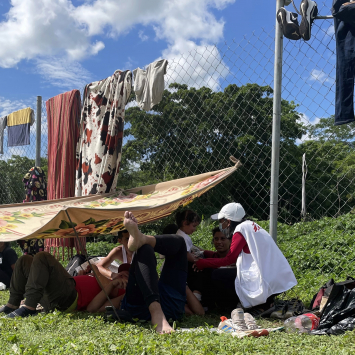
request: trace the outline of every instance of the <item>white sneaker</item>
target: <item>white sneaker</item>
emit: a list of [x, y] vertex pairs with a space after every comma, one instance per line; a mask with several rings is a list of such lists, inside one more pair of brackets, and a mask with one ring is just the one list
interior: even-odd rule
[[237, 308], [233, 310], [231, 314], [231, 319], [234, 326], [235, 328], [236, 326], [237, 330], [244, 330], [242, 331], [248, 330], [248, 328], [244, 318], [244, 312], [242, 308]]
[[259, 329], [259, 327], [256, 323], [255, 319], [251, 314], [247, 313], [244, 314], [244, 319], [247, 327], [250, 331], [251, 330]]

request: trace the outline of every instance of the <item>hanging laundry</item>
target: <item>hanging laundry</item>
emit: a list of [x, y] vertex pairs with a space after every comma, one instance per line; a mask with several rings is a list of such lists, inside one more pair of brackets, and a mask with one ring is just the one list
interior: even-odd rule
[[7, 125], [7, 116], [3, 116], [5, 117], [0, 117], [0, 154], [3, 154], [3, 143], [4, 131]]
[[29, 171], [24, 177], [22, 181], [24, 184], [26, 195], [24, 202], [33, 202], [38, 201], [47, 200], [47, 182], [45, 174], [43, 170], [39, 167], [32, 167]]
[[73, 90], [59, 95], [58, 95], [46, 101], [48, 128], [48, 199], [50, 200], [75, 196], [75, 182], [76, 166], [75, 162], [76, 152], [76, 143], [78, 139], [81, 108], [80, 90]]
[[136, 96], [136, 100], [140, 108], [146, 111], [148, 111], [152, 109], [154, 105], [158, 104], [162, 100], [162, 96], [164, 89], [164, 77], [168, 63], [168, 61], [163, 59], [154, 62], [148, 65], [147, 69], [145, 70], [138, 68], [133, 71], [134, 77], [134, 89]]
[[30, 127], [35, 122], [34, 115], [34, 111], [30, 108], [26, 108], [12, 113], [7, 116], [8, 136], [8, 147], [28, 145], [30, 144]]
[[336, 45], [336, 90], [335, 113], [335, 125], [339, 125], [349, 123], [355, 121], [354, 114], [354, 103], [355, 57], [355, 2], [349, 2], [346, 0], [333, 0], [332, 15], [333, 13], [334, 18]]
[[[22, 181], [24, 183], [25, 193], [25, 198], [24, 203], [29, 202], [33, 202], [38, 201], [47, 200], [47, 183], [46, 176], [43, 170], [39, 167], [32, 167], [29, 171], [24, 177]], [[17, 242], [21, 249], [24, 255], [34, 255], [39, 252], [44, 250], [44, 240], [35, 238], [36, 239], [24, 240], [20, 240]]]
[[80, 125], [80, 131], [76, 154], [77, 163], [76, 180], [76, 196], [85, 196], [91, 194], [97, 194], [108, 193], [115, 190], [120, 166], [124, 124], [125, 106], [131, 93], [132, 73], [129, 71], [124, 71], [116, 70], [113, 75], [105, 79], [87, 85], [84, 90], [84, 99]]
[[[46, 101], [48, 128], [48, 199], [51, 200], [75, 196], [76, 154], [76, 145], [79, 135], [79, 128], [81, 109], [80, 90], [73, 90], [68, 92], [58, 95]], [[62, 248], [62, 258], [64, 261], [64, 251], [67, 247], [69, 259], [73, 254], [73, 247], [75, 247], [77, 253], [84, 253], [86, 246], [86, 237], [80, 237], [81, 246], [75, 238], [50, 238], [45, 240], [45, 250], [49, 252], [53, 249], [54, 256], [59, 255], [59, 248]]]

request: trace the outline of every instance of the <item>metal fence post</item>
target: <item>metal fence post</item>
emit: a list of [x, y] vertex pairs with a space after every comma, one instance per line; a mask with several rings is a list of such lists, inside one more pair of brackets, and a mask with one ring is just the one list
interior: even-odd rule
[[37, 103], [36, 132], [36, 154], [35, 165], [40, 167], [41, 163], [41, 125], [42, 105], [42, 98], [41, 96], [37, 96]]
[[[278, 206], [278, 196], [279, 174], [279, 160], [280, 138], [281, 103], [282, 75], [283, 40], [283, 35], [276, 17], [275, 34], [275, 48], [274, 71], [274, 81], [273, 104], [273, 114], [272, 137], [272, 150], [271, 173], [270, 207], [270, 234], [276, 243], [277, 240], [277, 228]], [[277, 0], [276, 5], [276, 14], [280, 7], [284, 7], [285, 0]]]

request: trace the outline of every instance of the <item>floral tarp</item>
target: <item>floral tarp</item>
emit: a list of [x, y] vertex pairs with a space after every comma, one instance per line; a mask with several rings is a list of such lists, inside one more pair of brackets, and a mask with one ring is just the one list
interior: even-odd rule
[[66, 238], [76, 236], [65, 212], [66, 209], [70, 216], [78, 236], [88, 236], [112, 233], [123, 229], [123, 215], [126, 210], [134, 211], [139, 224], [147, 223], [169, 215], [181, 205], [186, 205], [222, 181], [230, 175], [238, 168], [238, 163], [234, 167], [185, 178], [103, 195], [91, 195], [84, 197], [69, 198], [31, 203], [31, 206], [22, 204], [4, 205], [0, 206], [0, 241], [12, 241], [21, 239], [42, 238]]

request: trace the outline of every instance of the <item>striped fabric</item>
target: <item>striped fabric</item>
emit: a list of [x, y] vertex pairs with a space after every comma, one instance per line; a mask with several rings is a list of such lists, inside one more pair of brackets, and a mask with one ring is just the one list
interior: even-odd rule
[[34, 121], [34, 116], [33, 111], [30, 107], [16, 111], [12, 113], [7, 116], [7, 125], [8, 127], [20, 125], [24, 124], [28, 124], [32, 125]]
[[[81, 108], [81, 100], [79, 90], [72, 90], [49, 99], [46, 103], [48, 127], [48, 179], [47, 190], [48, 200], [52, 200], [75, 196], [76, 152], [76, 143], [78, 139]], [[74, 246], [77, 252], [83, 252], [80, 246], [75, 238], [66, 239], [62, 238], [56, 238], [54, 239], [46, 239], [45, 244], [45, 250], [50, 252], [52, 247], [54, 256], [59, 252], [59, 247], [63, 247], [63, 253], [62, 257], [64, 260], [64, 247], [68, 247], [68, 258], [70, 250], [72, 256], [72, 250]], [[81, 243], [85, 250], [86, 242], [86, 237], [81, 237]]]

